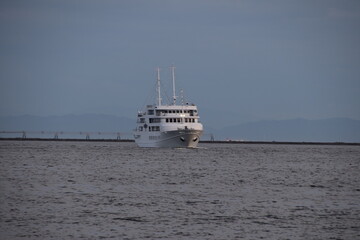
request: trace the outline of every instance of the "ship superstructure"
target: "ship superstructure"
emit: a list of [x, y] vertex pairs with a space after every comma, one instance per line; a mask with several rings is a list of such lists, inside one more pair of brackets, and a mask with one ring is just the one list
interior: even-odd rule
[[178, 105], [176, 99], [177, 101], [175, 86], [175, 67], [171, 67], [172, 72], [173, 100], [171, 104], [164, 104], [162, 103], [160, 83], [160, 69], [157, 67], [157, 95], [156, 104], [147, 105], [144, 110], [138, 112], [137, 119], [137, 125], [134, 134], [135, 142], [141, 147], [169, 147], [173, 148], [182, 147], [195, 148], [199, 141], [203, 131], [203, 127], [199, 119], [198, 109], [196, 105], [182, 102], [182, 104]]

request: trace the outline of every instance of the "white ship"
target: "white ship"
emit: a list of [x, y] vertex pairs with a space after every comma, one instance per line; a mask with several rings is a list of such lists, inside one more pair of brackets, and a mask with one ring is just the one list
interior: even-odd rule
[[157, 67], [157, 95], [156, 104], [148, 105], [146, 106], [145, 110], [138, 112], [137, 121], [137, 126], [134, 132], [135, 141], [139, 147], [159, 147], [182, 148], [195, 148], [199, 141], [203, 131], [203, 127], [200, 122], [197, 107], [196, 105], [182, 102], [179, 106], [176, 100], [177, 100], [175, 88], [175, 75], [174, 73], [175, 67], [171, 67], [172, 73], [173, 101], [171, 104], [162, 104], [160, 84], [160, 69]]

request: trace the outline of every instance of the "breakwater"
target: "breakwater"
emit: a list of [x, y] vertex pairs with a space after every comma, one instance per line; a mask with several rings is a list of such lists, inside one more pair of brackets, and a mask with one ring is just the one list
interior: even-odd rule
[[[352, 142], [302, 142], [280, 141], [242, 141], [216, 140], [212, 141], [204, 140], [199, 143], [222, 144], [264, 144], [297, 145], [343, 145], [356, 146], [360, 146], [360, 143]], [[89, 139], [67, 138], [0, 138], [0, 141], [65, 141], [72, 142], [70, 141], [77, 142], [134, 142], [134, 139]]]

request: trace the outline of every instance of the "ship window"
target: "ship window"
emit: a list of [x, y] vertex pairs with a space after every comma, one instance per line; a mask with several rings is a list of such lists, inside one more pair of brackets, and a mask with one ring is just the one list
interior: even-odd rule
[[148, 110], [148, 115], [154, 115], [154, 110], [152, 109], [150, 110]]
[[151, 126], [150, 128], [149, 126], [149, 131], [160, 131], [160, 127], [158, 126]]
[[156, 140], [160, 139], [160, 136], [149, 136], [149, 140]]
[[160, 123], [161, 122], [161, 118], [150, 118], [149, 121], [149, 123]]
[[177, 122], [180, 123], [181, 121], [180, 117], [179, 119], [178, 117]]

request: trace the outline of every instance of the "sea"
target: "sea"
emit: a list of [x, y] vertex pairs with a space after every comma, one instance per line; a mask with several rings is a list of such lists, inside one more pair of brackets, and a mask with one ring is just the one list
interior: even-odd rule
[[196, 149], [153, 149], [139, 148], [132, 142], [82, 142], [60, 141], [20, 141], [0, 141], [0, 239], [181, 239], [350, 239], [360, 239], [360, 146], [272, 144], [229, 144], [203, 143]]

